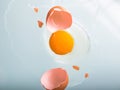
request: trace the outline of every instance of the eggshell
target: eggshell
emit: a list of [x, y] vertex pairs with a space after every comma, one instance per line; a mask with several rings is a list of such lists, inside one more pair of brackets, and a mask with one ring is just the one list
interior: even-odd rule
[[72, 69], [79, 71], [80, 69], [80, 67], [75, 65], [71, 66], [74, 68]]
[[37, 14], [39, 10], [39, 8], [35, 7], [34, 10]]
[[43, 24], [43, 22], [39, 20], [38, 21], [38, 27], [42, 28]]
[[70, 13], [66, 10], [63, 8], [59, 6], [56, 6], [51, 9], [50, 10], [47, 15], [46, 20], [46, 24], [49, 31], [54, 32], [57, 30], [61, 29], [65, 29], [69, 28], [72, 24], [72, 17]]
[[42, 75], [41, 79], [41, 83], [46, 90], [64, 90], [68, 84], [68, 77], [67, 73], [64, 69], [60, 68], [56, 68], [49, 70]]

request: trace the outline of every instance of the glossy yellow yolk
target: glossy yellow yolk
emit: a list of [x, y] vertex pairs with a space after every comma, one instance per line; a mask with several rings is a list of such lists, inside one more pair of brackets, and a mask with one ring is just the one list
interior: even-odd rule
[[53, 52], [60, 55], [64, 55], [71, 52], [73, 48], [74, 44], [74, 40], [72, 36], [67, 32], [63, 30], [58, 30], [58, 31], [53, 33], [50, 38], [49, 41], [50, 48], [51, 48]]

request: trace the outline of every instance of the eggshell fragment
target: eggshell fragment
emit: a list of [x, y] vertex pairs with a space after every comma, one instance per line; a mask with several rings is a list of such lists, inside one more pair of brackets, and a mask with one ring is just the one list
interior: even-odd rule
[[43, 22], [39, 20], [38, 21], [38, 27], [42, 28], [43, 24]]
[[66, 71], [64, 69], [60, 68], [55, 68], [50, 70], [49, 70], [42, 75], [41, 79], [41, 83], [46, 90], [63, 90], [67, 87], [68, 83], [68, 75]]
[[89, 73], [85, 73], [84, 77], [87, 78], [89, 77]]
[[64, 29], [65, 29], [69, 28], [72, 24], [72, 17], [70, 13], [66, 10], [63, 8], [59, 6], [56, 6], [51, 9], [50, 10], [47, 15], [46, 20], [46, 24], [49, 31], [54, 32], [57, 30]]
[[73, 69], [74, 69], [78, 71], [79, 70], [80, 70], [79, 66], [75, 66], [74, 64]]
[[36, 7], [35, 6], [34, 10], [37, 14], [38, 12], [40, 10]]

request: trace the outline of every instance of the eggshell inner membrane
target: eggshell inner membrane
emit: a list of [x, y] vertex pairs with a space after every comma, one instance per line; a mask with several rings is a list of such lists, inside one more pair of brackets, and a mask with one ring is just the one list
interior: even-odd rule
[[[60, 68], [57, 68], [49, 70], [42, 75], [41, 80], [42, 85], [48, 90], [61, 90], [66, 87], [68, 83], [68, 77], [67, 73], [64, 69]], [[60, 89], [61, 87], [62, 89]]]

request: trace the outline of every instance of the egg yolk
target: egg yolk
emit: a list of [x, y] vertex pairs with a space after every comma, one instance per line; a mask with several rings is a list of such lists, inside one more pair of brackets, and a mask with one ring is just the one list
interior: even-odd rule
[[73, 48], [74, 44], [74, 40], [72, 36], [67, 32], [63, 30], [59, 30], [53, 33], [52, 34], [50, 38], [49, 43], [50, 47], [54, 53], [61, 55], [64, 55], [71, 52]]

